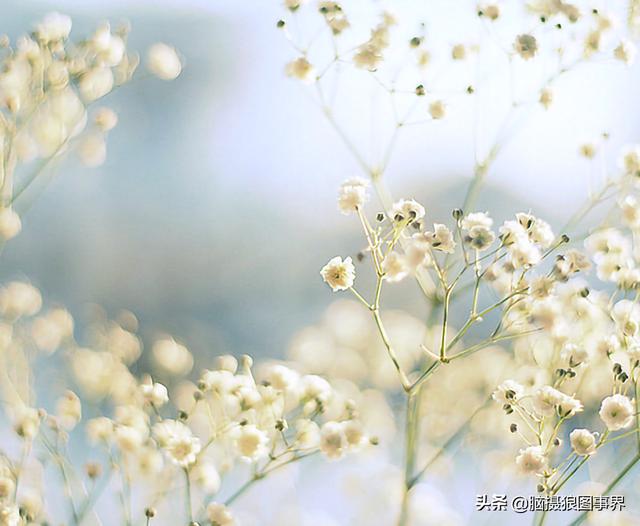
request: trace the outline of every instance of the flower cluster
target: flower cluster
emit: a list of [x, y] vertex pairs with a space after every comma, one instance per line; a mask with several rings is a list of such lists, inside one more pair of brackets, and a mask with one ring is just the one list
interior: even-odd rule
[[[194, 384], [185, 379], [194, 361], [187, 347], [163, 336], [152, 345], [156, 374], [137, 376], [133, 371], [142, 354], [142, 339], [136, 334], [137, 322], [131, 313], [120, 314], [117, 321], [109, 321], [98, 311], [86, 332], [88, 341], [82, 345], [75, 340], [78, 330], [70, 313], [58, 306], [44, 311], [40, 292], [28, 282], [12, 282], [0, 289], [0, 315], [2, 396], [23, 456], [21, 460], [5, 456], [0, 464], [0, 500], [8, 517], [4, 524], [40, 523], [49, 519], [44, 504], [55, 497], [47, 492], [42, 481], [46, 465], [35, 471], [36, 458], [49, 453], [58, 464], [67, 497], [78, 515], [75, 522], [91, 511], [92, 493], [73, 489], [74, 480], [99, 481], [119, 476], [124, 488], [139, 487], [147, 507], [145, 513], [162, 514], [169, 520], [175, 512], [161, 496], [177, 484], [188, 484], [193, 492], [189, 499], [190, 521], [202, 515], [214, 524], [234, 524], [233, 513], [228, 507], [233, 498], [216, 502], [217, 496], [227, 493], [224, 476], [243, 471], [242, 465], [252, 466], [251, 484], [282, 467], [318, 453], [333, 461], [376, 441], [365, 434], [355, 399], [359, 397], [356, 389], [344, 395], [321, 376], [300, 373], [294, 364], [266, 363], [254, 368], [251, 358], [243, 356], [240, 361], [230, 355], [216, 357], [214, 367], [204, 370]], [[35, 392], [29, 388], [46, 361], [68, 361], [75, 390], [65, 389], [52, 407], [38, 407]], [[86, 464], [84, 476], [69, 464], [67, 447], [76, 429], [84, 431], [100, 461]], [[142, 510], [124, 508], [124, 518], [142, 514]]]

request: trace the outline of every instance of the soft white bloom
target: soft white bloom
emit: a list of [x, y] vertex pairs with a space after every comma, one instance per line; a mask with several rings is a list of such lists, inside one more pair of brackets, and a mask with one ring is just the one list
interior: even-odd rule
[[15, 488], [15, 482], [11, 476], [0, 475], [0, 502], [12, 496], [14, 492]]
[[107, 153], [106, 144], [103, 134], [99, 132], [91, 132], [82, 137], [77, 150], [78, 155], [81, 161], [85, 166], [93, 168], [101, 165], [105, 162]]
[[541, 219], [536, 218], [532, 226], [529, 231], [530, 239], [541, 246], [544, 249], [549, 248], [555, 239], [555, 236], [549, 224]]
[[93, 36], [92, 41], [93, 46], [100, 55], [105, 64], [109, 66], [116, 66], [122, 61], [125, 51], [125, 45], [121, 37], [111, 33], [110, 25], [107, 23], [103, 23], [96, 31]]
[[363, 426], [361, 422], [356, 420], [350, 420], [343, 423], [343, 431], [345, 435], [349, 447], [353, 448], [357, 448], [363, 445], [368, 442], [368, 438], [364, 432]]
[[281, 391], [288, 392], [294, 390], [298, 385], [301, 376], [295, 371], [290, 368], [280, 364], [275, 364], [268, 367], [265, 373], [265, 378], [273, 388]]
[[622, 214], [623, 222], [632, 229], [637, 229], [640, 225], [640, 205], [636, 197], [632, 195], [627, 195], [621, 200], [619, 204]]
[[444, 118], [446, 114], [446, 106], [442, 100], [437, 100], [430, 103], [428, 110], [431, 117], [436, 120], [439, 120]]
[[37, 409], [27, 407], [23, 407], [18, 410], [14, 420], [14, 428], [17, 434], [22, 437], [28, 439], [32, 439], [38, 432], [40, 424], [40, 415]]
[[316, 71], [312, 64], [304, 57], [300, 57], [286, 64], [285, 71], [287, 75], [308, 84], [314, 82], [316, 77]]
[[420, 267], [432, 265], [433, 261], [432, 256], [430, 251], [431, 247], [429, 241], [423, 233], [417, 233], [412, 236], [411, 242], [405, 248], [405, 258], [407, 265], [412, 269], [410, 270], [415, 271]]
[[191, 371], [194, 361], [192, 355], [184, 345], [180, 344], [171, 338], [161, 338], [154, 343], [152, 347], [152, 356], [156, 364], [166, 372], [176, 376], [184, 375]]
[[159, 408], [169, 401], [167, 388], [163, 384], [152, 382], [149, 378], [149, 381], [141, 384], [140, 389], [145, 401]]
[[461, 228], [464, 230], [470, 230], [475, 227], [481, 227], [486, 229], [490, 229], [493, 224], [493, 219], [489, 216], [488, 212], [477, 212], [468, 214], [462, 219], [461, 224]]
[[529, 474], [541, 474], [545, 469], [547, 465], [547, 459], [543, 451], [543, 448], [539, 446], [531, 446], [521, 450], [516, 458], [516, 466], [523, 472]]
[[524, 395], [524, 387], [519, 383], [513, 380], [507, 380], [500, 384], [491, 396], [494, 400], [503, 404], [511, 404], [518, 401]]
[[405, 200], [403, 199], [393, 203], [390, 214], [391, 218], [396, 221], [418, 221], [424, 217], [425, 213], [425, 209], [421, 204], [414, 200]]
[[230, 509], [223, 504], [215, 502], [211, 502], [207, 507], [207, 516], [209, 520], [213, 525], [220, 526], [235, 526], [235, 520], [233, 515]]
[[332, 395], [333, 391], [331, 386], [328, 381], [321, 377], [316, 375], [304, 375], [300, 381], [300, 395], [303, 400], [317, 400], [323, 403], [326, 403]]
[[0, 240], [7, 241], [18, 235], [22, 227], [21, 221], [19, 215], [10, 207], [0, 209]]
[[615, 322], [618, 329], [623, 335], [631, 337], [636, 335], [640, 326], [640, 305], [630, 300], [625, 299], [617, 302], [611, 311], [611, 315]]
[[582, 456], [589, 456], [596, 453], [596, 447], [597, 443], [595, 435], [586, 429], [575, 429], [570, 434], [570, 442], [573, 449], [576, 454]]
[[620, 163], [625, 172], [626, 175], [636, 177], [640, 176], [640, 145], [633, 145], [625, 148], [622, 155]]
[[560, 416], [567, 418], [574, 416], [577, 413], [582, 411], [584, 407], [582, 403], [577, 399], [569, 395], [563, 394], [557, 405]]
[[410, 269], [405, 256], [394, 251], [393, 250], [384, 260], [382, 266], [385, 280], [392, 282], [398, 282], [405, 278], [408, 274]]
[[532, 35], [528, 34], [520, 34], [516, 39], [514, 46], [515, 51], [520, 55], [523, 59], [528, 60], [534, 57], [538, 50], [538, 46], [536, 38]]
[[181, 61], [175, 48], [164, 43], [155, 43], [149, 49], [147, 55], [147, 67], [154, 75], [163, 80], [172, 80], [180, 75], [182, 68]]
[[528, 241], [528, 234], [526, 230], [519, 221], [507, 220], [503, 224], [499, 229], [501, 241], [505, 246], [509, 246], [520, 241], [521, 242]]
[[425, 233], [425, 237], [433, 249], [447, 253], [453, 253], [456, 245], [452, 233], [445, 225], [435, 223], [433, 231], [429, 231]]
[[331, 421], [324, 424], [321, 429], [320, 451], [330, 459], [338, 459], [342, 457], [348, 447], [348, 442], [344, 430], [344, 426], [338, 422]]
[[353, 213], [357, 210], [362, 208], [368, 197], [367, 194], [367, 190], [369, 183], [365, 180], [361, 178], [354, 178], [343, 182], [340, 188], [338, 196], [338, 206], [341, 212], [346, 215]]
[[94, 121], [96, 125], [102, 132], [106, 132], [111, 130], [117, 125], [118, 119], [117, 114], [111, 109], [106, 107], [102, 107], [95, 111]]
[[535, 391], [533, 398], [533, 405], [536, 412], [543, 416], [551, 416], [555, 414], [556, 408], [563, 400], [566, 396], [565, 394], [550, 386], [544, 386]]
[[525, 238], [522, 238], [509, 245], [508, 261], [516, 268], [530, 267], [538, 264], [541, 260], [542, 256], [538, 247]]
[[320, 443], [320, 430], [318, 425], [310, 419], [298, 419], [295, 425], [296, 431], [295, 440], [299, 447], [306, 449], [318, 447]]
[[615, 48], [613, 53], [615, 58], [623, 62], [628, 65], [630, 65], [634, 62], [637, 51], [636, 46], [630, 41], [626, 40], [623, 41]]
[[0, 526], [19, 526], [21, 522], [20, 514], [18, 506], [10, 504], [0, 504]]
[[114, 78], [111, 69], [105, 66], [100, 66], [92, 69], [85, 73], [81, 78], [79, 84], [79, 90], [84, 100], [88, 102], [92, 102], [106, 95], [112, 90], [114, 83]]
[[358, 48], [357, 52], [353, 55], [353, 61], [356, 66], [357, 67], [371, 71], [375, 71], [383, 59], [382, 50], [375, 42], [369, 41]]
[[238, 427], [235, 437], [235, 448], [240, 457], [248, 461], [255, 461], [268, 456], [268, 447], [269, 439], [266, 433], [255, 426], [251, 424]]
[[61, 425], [67, 429], [73, 429], [80, 420], [82, 415], [81, 402], [78, 396], [72, 390], [67, 390], [65, 394], [58, 402], [56, 408], [56, 416], [59, 418]]
[[42, 21], [36, 26], [36, 32], [38, 39], [45, 43], [66, 39], [70, 33], [72, 25], [72, 21], [70, 17], [57, 12], [53, 12], [46, 15]]
[[191, 474], [193, 481], [201, 487], [208, 494], [214, 494], [219, 491], [221, 484], [221, 478], [219, 473], [214, 464], [210, 462], [198, 462], [192, 469]]
[[586, 363], [589, 359], [589, 354], [585, 347], [581, 346], [572, 343], [568, 343], [564, 345], [561, 351], [561, 358], [568, 363], [570, 366], [575, 367], [581, 364]]
[[199, 439], [193, 436], [191, 431], [186, 425], [179, 421], [166, 419], [158, 423], [153, 426], [153, 433], [155, 438], [159, 445], [173, 462], [183, 467], [187, 467], [195, 463], [197, 456], [201, 448]]
[[600, 417], [610, 431], [615, 431], [629, 427], [634, 422], [634, 406], [631, 400], [627, 397], [621, 394], [616, 394], [603, 399], [599, 413]]
[[338, 256], [331, 259], [320, 271], [323, 280], [335, 291], [347, 290], [353, 286], [355, 278], [355, 268], [350, 257], [343, 259]]
[[92, 443], [105, 442], [109, 441], [112, 437], [114, 432], [114, 424], [112, 420], [106, 417], [99, 417], [89, 420], [86, 424], [86, 431], [89, 438]]

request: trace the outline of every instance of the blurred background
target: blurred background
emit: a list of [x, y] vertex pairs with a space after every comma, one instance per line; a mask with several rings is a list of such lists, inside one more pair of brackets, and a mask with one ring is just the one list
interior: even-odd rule
[[[307, 87], [284, 76], [284, 64], [296, 56], [275, 22], [285, 14], [281, 2], [237, 2], [182, 0], [126, 1], [58, 0], [54, 2], [8, 1], [3, 5], [3, 31], [15, 38], [51, 9], [67, 13], [74, 19], [73, 34], [87, 34], [101, 21], [131, 20], [130, 48], [142, 51], [159, 39], [175, 45], [184, 57], [185, 69], [175, 83], [142, 78], [104, 100], [119, 113], [119, 125], [109, 137], [107, 163], [93, 170], [68, 159], [24, 219], [24, 232], [3, 252], [2, 277], [29, 277], [51, 300], [60, 301], [74, 311], [87, 302], [100, 303], [112, 312], [123, 307], [136, 312], [145, 330], [163, 329], [184, 340], [197, 355], [224, 352], [281, 355], [293, 330], [314, 321], [332, 299], [318, 275], [319, 267], [336, 253], [354, 252], [358, 224], [336, 213], [336, 186], [345, 178], [360, 174], [357, 164], [310, 99]], [[492, 169], [480, 205], [500, 204], [504, 215], [528, 207], [557, 225], [585, 199], [590, 165], [577, 154], [584, 141], [597, 141], [603, 130], [610, 133], [608, 162], [615, 166], [617, 146], [636, 141], [640, 124], [636, 118], [638, 70], [610, 62], [573, 71], [556, 84], [555, 103], [549, 111], [535, 107], [521, 131], [510, 140]], [[399, 143], [387, 175], [393, 194], [417, 197], [431, 211], [430, 218], [444, 222], [463, 199], [461, 189], [471, 176], [474, 164], [471, 125], [473, 103], [465, 100], [441, 121], [410, 129]], [[430, 2], [428, 7], [405, 1], [393, 4], [399, 18], [409, 20], [408, 31], [429, 17], [428, 37], [441, 48], [460, 42], [479, 43], [483, 36], [471, 2]], [[350, 103], [359, 94], [343, 83], [345, 104], [339, 118], [365, 130], [369, 124]], [[497, 57], [482, 57], [488, 76], [503, 84], [506, 67]], [[379, 14], [384, 4], [356, 0], [347, 8]], [[478, 95], [499, 103], [501, 93], [493, 87]], [[486, 120], [499, 120], [499, 107]]]

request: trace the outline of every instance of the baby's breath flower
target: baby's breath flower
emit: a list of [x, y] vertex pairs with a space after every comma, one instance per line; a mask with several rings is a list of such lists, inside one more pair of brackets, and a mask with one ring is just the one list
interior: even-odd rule
[[164, 405], [169, 400], [167, 388], [162, 383], [155, 383], [149, 378], [141, 384], [140, 389], [144, 400], [158, 408]]
[[159, 445], [173, 462], [183, 467], [187, 467], [195, 463], [197, 456], [201, 448], [199, 439], [193, 436], [192, 432], [186, 425], [179, 421], [166, 419], [158, 423], [153, 426], [153, 434]]
[[171, 338], [163, 338], [158, 340], [153, 344], [152, 351], [152, 355], [156, 364], [166, 372], [176, 376], [184, 375], [191, 371], [193, 364], [193, 357], [187, 348], [183, 345], [178, 343]]
[[112, 438], [114, 431], [114, 424], [112, 420], [106, 417], [99, 417], [88, 420], [86, 424], [86, 431], [90, 441], [95, 444], [101, 442], [107, 443]]
[[306, 83], [312, 83], [315, 79], [316, 73], [315, 69], [309, 61], [304, 57], [300, 57], [290, 62], [286, 65], [285, 71], [288, 76], [299, 80]]
[[340, 188], [338, 196], [338, 207], [343, 214], [348, 215], [362, 208], [368, 197], [367, 194], [367, 188], [369, 184], [367, 181], [361, 178], [354, 178], [343, 182]]
[[436, 100], [429, 104], [429, 113], [432, 118], [436, 120], [443, 119], [446, 114], [446, 106], [444, 102], [440, 100]]
[[545, 88], [540, 92], [539, 102], [545, 109], [549, 109], [549, 108], [553, 102], [553, 91], [549, 88]]
[[311, 420], [307, 419], [298, 419], [295, 425], [296, 431], [295, 440], [299, 447], [303, 449], [307, 449], [318, 447], [320, 443], [320, 430], [317, 424]]
[[80, 399], [73, 391], [67, 390], [64, 396], [58, 401], [57, 406], [56, 414], [62, 426], [69, 430], [74, 428], [81, 418], [82, 412]]
[[536, 38], [532, 35], [528, 34], [520, 34], [516, 39], [514, 46], [515, 51], [520, 55], [523, 59], [528, 60], [534, 57], [538, 50], [538, 46]]
[[588, 351], [584, 347], [577, 345], [573, 343], [568, 343], [564, 345], [561, 351], [561, 358], [568, 363], [571, 367], [575, 367], [581, 364], [586, 363], [589, 359], [589, 355]]
[[634, 420], [634, 406], [632, 402], [628, 397], [621, 394], [616, 394], [605, 398], [602, 402], [599, 414], [601, 419], [610, 431], [616, 431], [631, 426]]
[[343, 259], [338, 256], [331, 259], [320, 271], [323, 280], [335, 291], [347, 290], [353, 286], [355, 278], [355, 268], [350, 257]]
[[7, 241], [18, 235], [21, 232], [22, 224], [19, 216], [12, 208], [9, 207], [0, 209], [0, 240]]
[[14, 429], [19, 436], [28, 439], [33, 439], [38, 432], [41, 418], [38, 410], [30, 407], [23, 407], [18, 410], [14, 420]]
[[242, 459], [252, 462], [265, 457], [268, 453], [268, 447], [269, 439], [266, 433], [254, 425], [250, 424], [239, 427], [236, 431], [234, 444], [237, 452]]
[[102, 132], [106, 132], [111, 130], [117, 125], [118, 119], [117, 114], [111, 109], [106, 107], [102, 107], [97, 110], [94, 117], [94, 121], [96, 125]]
[[580, 456], [590, 456], [596, 453], [596, 439], [595, 435], [586, 429], [575, 429], [570, 434], [570, 443], [575, 453]]
[[623, 41], [615, 48], [613, 53], [615, 58], [623, 62], [627, 65], [630, 65], [634, 62], [637, 51], [636, 46], [630, 41]]
[[223, 504], [215, 502], [211, 502], [207, 507], [207, 516], [213, 526], [234, 526], [236, 522], [231, 510]]
[[112, 90], [114, 83], [114, 79], [112, 71], [109, 67], [103, 66], [98, 66], [86, 72], [81, 78], [79, 84], [79, 91], [85, 101], [92, 102], [106, 95]]
[[394, 251], [385, 257], [382, 266], [385, 279], [389, 282], [398, 282], [405, 278], [408, 275], [410, 268], [404, 255]]
[[524, 395], [524, 387], [519, 383], [513, 380], [506, 380], [496, 388], [491, 397], [496, 401], [502, 404], [508, 404], [510, 405], [518, 401]]
[[18, 506], [10, 504], [4, 504], [0, 503], [0, 526], [19, 526], [22, 521], [21, 520], [20, 514]]
[[36, 27], [36, 33], [38, 40], [46, 44], [47, 43], [66, 39], [69, 35], [72, 27], [72, 22], [70, 17], [57, 12], [53, 12], [46, 15], [42, 21]]
[[434, 226], [434, 230], [425, 233], [425, 237], [433, 249], [447, 253], [453, 253], [456, 245], [453, 235], [446, 225], [435, 223]]
[[342, 457], [348, 447], [348, 442], [345, 433], [344, 426], [338, 422], [331, 421], [324, 424], [321, 429], [320, 449], [325, 456], [330, 459], [338, 459]]
[[621, 162], [623, 168], [626, 174], [630, 176], [636, 177], [640, 177], [640, 146], [634, 145], [626, 148], [622, 155]]
[[197, 484], [208, 494], [215, 494], [220, 490], [221, 484], [221, 477], [216, 467], [212, 462], [197, 462], [192, 470], [191, 474], [193, 481]]
[[556, 408], [565, 398], [565, 394], [550, 386], [543, 386], [534, 392], [533, 399], [533, 406], [537, 413], [543, 416], [550, 416], [554, 415]]
[[530, 474], [541, 474], [546, 469], [548, 460], [544, 453], [543, 448], [539, 446], [531, 446], [521, 450], [516, 458], [516, 465], [523, 473]]
[[384, 58], [381, 52], [381, 48], [373, 42], [367, 42], [358, 48], [357, 52], [354, 54], [353, 59], [354, 63], [357, 67], [371, 71], [375, 71]]
[[413, 222], [418, 221], [423, 218], [425, 214], [425, 210], [423, 206], [413, 199], [407, 200], [403, 199], [394, 203], [391, 208], [390, 217], [395, 221], [399, 222], [406, 221]]
[[178, 77], [182, 70], [182, 66], [181, 61], [175, 48], [164, 43], [156, 43], [151, 46], [147, 53], [147, 67], [154, 75], [163, 80], [172, 80]]

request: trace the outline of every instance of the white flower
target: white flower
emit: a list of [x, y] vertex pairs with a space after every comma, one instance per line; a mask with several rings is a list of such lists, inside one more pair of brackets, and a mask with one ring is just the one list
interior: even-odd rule
[[92, 102], [106, 95], [113, 89], [114, 79], [111, 69], [105, 66], [100, 66], [90, 70], [83, 75], [82, 76], [79, 83], [79, 89], [82, 96], [87, 102]]
[[494, 400], [503, 404], [511, 404], [518, 401], [524, 393], [524, 386], [513, 380], [507, 380], [500, 384], [491, 396]]
[[509, 246], [519, 241], [521, 242], [528, 240], [528, 235], [526, 230], [519, 221], [508, 220], [504, 222], [502, 226], [499, 229], [501, 240], [505, 246]]
[[5, 241], [8, 241], [18, 235], [21, 230], [22, 224], [19, 215], [11, 208], [7, 207], [0, 210], [0, 238]]
[[112, 34], [108, 23], [103, 23], [96, 31], [93, 37], [92, 42], [94, 47], [99, 54], [106, 65], [111, 66], [116, 66], [121, 62], [124, 56], [125, 48], [124, 42], [120, 36]]
[[40, 413], [35, 409], [27, 407], [23, 407], [19, 409], [15, 418], [14, 429], [19, 436], [29, 439], [33, 438], [38, 432], [40, 424]]
[[542, 473], [545, 469], [547, 465], [547, 459], [543, 452], [543, 448], [539, 446], [531, 446], [521, 450], [516, 458], [516, 466], [523, 472], [529, 474], [531, 473], [538, 474]]
[[432, 265], [433, 261], [430, 251], [430, 244], [423, 233], [417, 233], [412, 236], [410, 244], [405, 249], [405, 259], [408, 266], [410, 267], [412, 271], [416, 271], [419, 267]]
[[348, 447], [348, 442], [344, 430], [344, 426], [338, 422], [331, 421], [324, 424], [321, 429], [320, 450], [330, 459], [338, 459], [342, 457]]
[[430, 231], [425, 233], [426, 238], [433, 249], [447, 253], [453, 253], [456, 245], [452, 233], [445, 225], [435, 223], [433, 232]]
[[514, 268], [532, 267], [541, 261], [542, 256], [537, 246], [532, 243], [526, 238], [517, 239], [517, 240], [509, 246], [508, 260]]
[[197, 456], [201, 448], [199, 439], [193, 436], [192, 432], [186, 425], [179, 421], [166, 419], [158, 423], [153, 426], [153, 434], [160, 447], [164, 450], [170, 459], [176, 464], [183, 467], [187, 467], [195, 463]]
[[320, 271], [323, 280], [335, 291], [347, 290], [353, 286], [355, 278], [355, 268], [350, 257], [343, 259], [338, 256], [331, 259]]
[[462, 219], [461, 224], [461, 228], [468, 231], [475, 227], [481, 227], [486, 229], [490, 229], [493, 224], [493, 219], [489, 216], [487, 212], [476, 212], [468, 214]]
[[634, 417], [634, 407], [632, 401], [626, 396], [619, 394], [615, 394], [604, 399], [599, 412], [600, 417], [610, 431], [615, 431], [629, 427], [633, 423]]
[[236, 433], [234, 444], [237, 452], [244, 459], [248, 461], [255, 461], [268, 456], [268, 447], [269, 439], [266, 433], [250, 423], [239, 428]]
[[221, 478], [219, 473], [214, 464], [210, 462], [198, 462], [194, 467], [191, 473], [193, 479], [198, 485], [204, 489], [207, 494], [214, 494], [219, 491], [221, 484]]
[[72, 25], [72, 21], [70, 17], [53, 11], [45, 16], [41, 23], [38, 24], [36, 28], [38, 39], [45, 43], [66, 39], [70, 33]]
[[596, 453], [596, 439], [595, 435], [586, 429], [575, 429], [570, 434], [570, 442], [573, 449], [576, 454], [582, 456], [588, 456]]
[[429, 113], [432, 118], [436, 120], [439, 120], [445, 117], [446, 113], [446, 106], [443, 101], [437, 100], [429, 104]]
[[180, 344], [173, 339], [168, 337], [157, 340], [152, 347], [152, 356], [156, 364], [166, 372], [178, 376], [186, 374], [193, 368], [194, 359], [192, 355], [184, 345]]
[[7, 499], [13, 495], [15, 488], [15, 482], [11, 476], [0, 475], [0, 501]]
[[215, 502], [211, 502], [207, 507], [207, 516], [210, 522], [215, 526], [234, 526], [235, 520], [233, 515], [230, 509], [223, 504]]
[[86, 424], [86, 431], [89, 438], [92, 443], [105, 442], [109, 441], [113, 435], [114, 431], [114, 425], [112, 420], [106, 417], [98, 417], [88, 421]]
[[382, 61], [383, 57], [380, 46], [375, 43], [376, 42], [369, 41], [358, 48], [357, 52], [353, 55], [353, 61], [356, 67], [357, 67], [371, 71], [375, 71], [378, 66]]
[[147, 67], [154, 75], [163, 80], [172, 80], [180, 75], [182, 68], [181, 61], [175, 48], [164, 43], [155, 43], [149, 49], [147, 55]]
[[621, 300], [615, 304], [611, 312], [611, 315], [615, 322], [618, 329], [623, 335], [631, 337], [636, 335], [640, 326], [640, 305], [630, 300]]
[[640, 146], [636, 145], [632, 145], [634, 146], [629, 146], [624, 149], [620, 163], [625, 172], [626, 175], [636, 177], [640, 176]]
[[628, 226], [633, 229], [640, 227], [640, 206], [635, 196], [631, 195], [628, 195], [623, 198], [619, 204], [622, 214], [622, 221]]
[[111, 130], [117, 125], [118, 119], [117, 114], [111, 109], [106, 107], [102, 107], [95, 111], [94, 121], [96, 125], [102, 132], [106, 132]]
[[579, 346], [572, 343], [568, 343], [561, 349], [561, 358], [568, 363], [571, 367], [575, 367], [589, 360], [589, 354], [584, 346]]
[[0, 504], [0, 526], [19, 526], [21, 521], [20, 514], [18, 506], [14, 505], [6, 504]]
[[390, 215], [392, 219], [399, 222], [404, 221], [418, 221], [423, 218], [425, 214], [425, 210], [423, 206], [414, 200], [403, 200], [398, 201], [392, 205]]
[[398, 282], [405, 278], [408, 274], [410, 269], [405, 256], [393, 251], [384, 260], [382, 266], [385, 280], [389, 282]]
[[299, 447], [307, 449], [317, 447], [320, 443], [320, 430], [317, 424], [311, 420], [307, 419], [298, 419], [295, 425], [296, 431], [295, 440]]
[[354, 178], [343, 182], [340, 188], [338, 196], [338, 206], [341, 212], [346, 215], [353, 213], [358, 209], [362, 208], [367, 199], [367, 188], [369, 184], [367, 181], [361, 178]]
[[316, 75], [315, 67], [304, 57], [300, 57], [288, 63], [285, 68], [285, 72], [287, 76], [292, 77], [308, 84], [314, 82]]
[[583, 411], [583, 404], [577, 399], [569, 395], [563, 394], [557, 405], [560, 416], [567, 418], [574, 416], [577, 413]]
[[556, 408], [566, 395], [565, 394], [550, 386], [542, 386], [533, 394], [533, 405], [535, 410], [542, 416], [552, 416], [555, 412]]
[[528, 60], [532, 58], [536, 55], [538, 48], [537, 40], [533, 35], [527, 34], [520, 34], [516, 39], [514, 46], [515, 51], [520, 55], [523, 59]]
[[634, 62], [637, 50], [635, 45], [630, 41], [626, 40], [623, 41], [615, 48], [613, 53], [615, 58], [623, 62], [627, 65], [630, 65]]
[[167, 388], [163, 384], [152, 382], [149, 378], [149, 381], [141, 384], [140, 389], [145, 401], [153, 405], [158, 408], [159, 408], [169, 401]]
[[534, 223], [530, 229], [529, 234], [531, 240], [538, 244], [544, 249], [549, 248], [555, 239], [555, 236], [549, 224], [542, 220], [536, 218]]
[[57, 403], [56, 415], [60, 420], [61, 425], [67, 429], [73, 429], [80, 420], [82, 414], [80, 398], [71, 390], [67, 390], [64, 396]]

